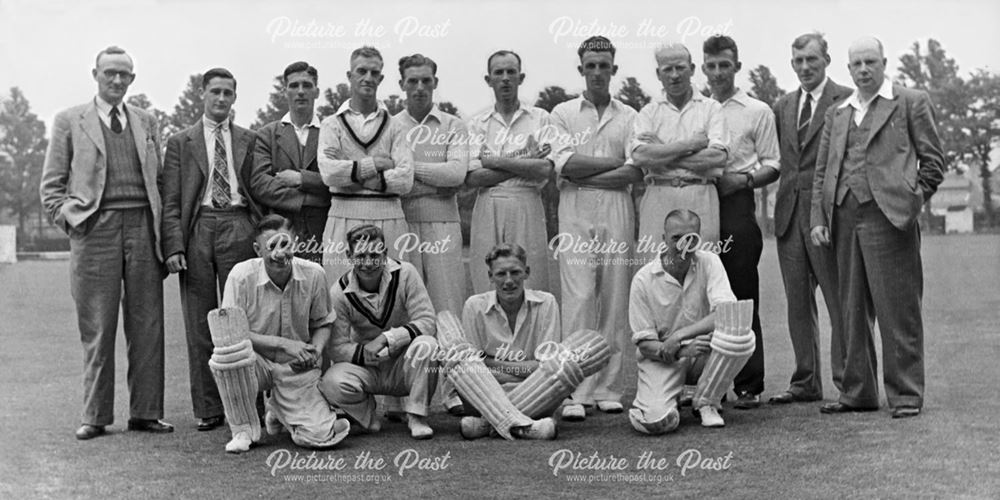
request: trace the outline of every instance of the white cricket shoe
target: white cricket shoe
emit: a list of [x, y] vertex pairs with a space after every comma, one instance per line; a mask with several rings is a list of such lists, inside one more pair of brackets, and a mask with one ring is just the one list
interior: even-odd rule
[[580, 404], [570, 404], [563, 407], [561, 415], [563, 420], [575, 422], [584, 421], [586, 417], [586, 412], [584, 406]]
[[557, 431], [555, 421], [551, 418], [547, 417], [535, 421], [530, 426], [518, 427], [512, 430], [512, 435], [518, 438], [536, 440], [554, 440], [557, 436]]
[[265, 424], [266, 432], [270, 435], [276, 435], [283, 431], [284, 427], [283, 425], [273, 412], [269, 410], [265, 414]]
[[250, 446], [252, 443], [250, 436], [247, 432], [241, 431], [235, 434], [231, 440], [225, 446], [226, 453], [233, 453], [235, 454], [249, 451]]
[[418, 440], [429, 439], [433, 437], [434, 431], [426, 422], [426, 417], [408, 413], [407, 418], [408, 426], [411, 433], [411, 437]]
[[705, 427], [724, 427], [726, 424], [715, 408], [709, 405], [705, 405], [698, 409], [701, 421], [701, 425]]
[[609, 401], [597, 401], [597, 408], [604, 413], [615, 414], [623, 412], [624, 408], [620, 402], [608, 400]]

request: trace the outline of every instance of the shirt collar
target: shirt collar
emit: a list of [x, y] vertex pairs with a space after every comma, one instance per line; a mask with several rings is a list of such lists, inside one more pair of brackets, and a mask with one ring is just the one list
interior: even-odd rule
[[[886, 76], [876, 95], [866, 102], [865, 106], [869, 105], [876, 97], [882, 97], [883, 99], [890, 100], [894, 99], [892, 84], [891, 80]], [[842, 109], [849, 106], [859, 110], [862, 109], [862, 105], [860, 96], [857, 88], [845, 101], [838, 106], [838, 109]]]
[[[668, 276], [673, 280], [673, 276], [668, 273], [663, 266], [662, 260], [658, 254], [656, 261], [655, 260], [656, 264], [652, 267], [652, 271], [654, 275], [659, 275]], [[697, 269], [699, 261], [699, 256], [697, 250], [692, 256], [691, 263], [688, 272], [688, 274]]]
[[829, 80], [829, 77], [824, 77], [824, 80], [811, 91], [807, 91], [800, 87], [800, 103], [804, 101], [806, 95], [812, 95], [813, 103], [818, 102], [822, 95]]
[[[321, 123], [317, 114], [313, 114], [311, 122], [306, 125], [306, 128], [312, 127], [319, 128]], [[290, 113], [286, 113], [280, 120], [281, 123], [286, 123], [295, 126], [290, 117]]]
[[[705, 101], [711, 99], [703, 95], [696, 89], [692, 87], [692, 96], [690, 100], [686, 104], [685, 102], [685, 107], [695, 102], [700, 102]], [[674, 104], [668, 99], [665, 89], [661, 88], [659, 93], [656, 99], [656, 102], [663, 103], [668, 105], [674, 108]]]
[[[441, 112], [438, 107], [438, 106], [435, 102], [428, 113], [424, 119], [424, 122], [433, 119], [437, 121], [438, 124], [442, 123], [441, 116]], [[414, 124], [420, 124], [409, 112], [405, 107], [401, 113], [405, 116], [405, 118]]]
[[209, 131], [214, 132], [216, 128], [221, 127], [222, 132], [229, 132], [230, 124], [230, 119], [228, 118], [221, 122], [216, 122], [206, 116], [203, 116], [203, 120], [205, 128]]
[[[525, 296], [524, 303], [536, 304], [540, 304], [544, 302], [544, 298], [541, 293], [535, 290], [524, 288]], [[496, 291], [492, 291], [488, 292], [486, 303], [487, 305], [486, 310], [487, 312], [494, 309], [503, 314], [503, 310], [498, 301]]]
[[[273, 283], [267, 273], [266, 267], [263, 261], [263, 258], [258, 257], [254, 259], [258, 268], [257, 275], [257, 286], [265, 286], [269, 283]], [[303, 278], [297, 257], [292, 257], [291, 261], [292, 271], [290, 281], [301, 281]], [[277, 284], [273, 286], [277, 288]]]
[[[401, 268], [401, 264], [397, 261], [391, 258], [387, 258], [386, 264], [383, 268], [382, 276], [379, 282], [379, 295], [384, 291], [391, 279], [391, 273]], [[371, 293], [361, 289], [353, 269], [348, 274], [348, 282], [345, 288], [345, 293], [349, 292], [366, 294]]]
[[[95, 96], [95, 104], [97, 108], [101, 115], [106, 116], [110, 116], [110, 113], [113, 106], [109, 103], [104, 100], [99, 96]], [[124, 102], [120, 102], [117, 106], [119, 108], [120, 114], [124, 114], [125, 108]]]
[[[479, 118], [481, 122], [488, 122], [492, 117], [496, 116], [497, 120], [501, 122], [505, 122], [499, 112], [496, 111], [496, 103]], [[512, 118], [511, 123], [512, 124], [517, 121], [522, 114], [526, 114], [530, 112], [531, 106], [521, 101], [518, 102], [518, 107], [515, 111]]]
[[[351, 100], [347, 99], [338, 109], [335, 115], [339, 116], [345, 113], [351, 113], [357, 115], [361, 115], [363, 114], [351, 108], [350, 105]], [[376, 114], [382, 111], [388, 113], [388, 109], [382, 101], [378, 101], [377, 106]]]
[[721, 104], [727, 103], [731, 101], [739, 104], [744, 107], [747, 107], [749, 103], [750, 97], [743, 89], [737, 88], [734, 94]]

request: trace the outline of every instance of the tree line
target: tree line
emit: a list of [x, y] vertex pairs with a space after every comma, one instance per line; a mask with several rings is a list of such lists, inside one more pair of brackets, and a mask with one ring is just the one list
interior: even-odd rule
[[[992, 153], [1000, 138], [1000, 75], [979, 68], [963, 77], [958, 66], [937, 40], [930, 39], [925, 46], [915, 41], [908, 52], [900, 57], [895, 80], [906, 86], [926, 90], [937, 107], [937, 121], [949, 169], [978, 171], [981, 181], [986, 225], [993, 227], [998, 221], [991, 186]], [[46, 126], [31, 110], [29, 100], [21, 89], [14, 86], [0, 104], [0, 216], [7, 215], [17, 220], [19, 245], [38, 236], [45, 223], [37, 190], [47, 147]], [[165, 144], [166, 138], [196, 122], [202, 116], [201, 74], [192, 74], [170, 113], [155, 108], [144, 93], [128, 96], [126, 104], [150, 111], [158, 121], [161, 144]], [[784, 93], [768, 66], [760, 65], [749, 72], [751, 87], [747, 92], [770, 106]], [[265, 106], [257, 110], [250, 128], [255, 129], [280, 118], [287, 112], [281, 76], [275, 77]], [[348, 84], [340, 83], [323, 91], [315, 109], [321, 119], [334, 113], [350, 96]], [[615, 97], [638, 111], [652, 100], [634, 77], [624, 77]], [[546, 86], [536, 97], [534, 104], [548, 111], [560, 103], [578, 97], [559, 86]], [[543, 190], [550, 236], [557, 232], [558, 191], [551, 181]], [[758, 207], [762, 228], [769, 233], [773, 231], [773, 223], [765, 214], [768, 191], [766, 186], [758, 190]], [[469, 214], [475, 198], [474, 190], [468, 188], [459, 194], [459, 202], [465, 219]], [[397, 94], [391, 94], [382, 101], [393, 115], [405, 108], [405, 101]], [[466, 119], [451, 102], [439, 102], [439, 107], [444, 111]], [[34, 232], [28, 234], [27, 228], [32, 217], [38, 217]], [[642, 186], [632, 194], [641, 196]]]

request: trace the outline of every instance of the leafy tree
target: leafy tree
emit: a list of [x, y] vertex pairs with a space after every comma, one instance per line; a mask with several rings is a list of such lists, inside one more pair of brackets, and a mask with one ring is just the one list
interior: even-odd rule
[[651, 101], [651, 97], [644, 92], [637, 80], [633, 77], [627, 77], [621, 88], [615, 97], [625, 104], [638, 111]]
[[540, 92], [534, 105], [547, 111], [547, 112], [551, 112], [558, 104], [578, 97], [578, 94], [567, 94], [563, 88], [558, 86], [547, 86]]
[[256, 121], [251, 125], [251, 129], [255, 130], [267, 124], [280, 119], [286, 114], [288, 110], [284, 90], [283, 75], [277, 75], [274, 79], [273, 87], [268, 97], [268, 102], [264, 108], [256, 110]]
[[45, 137], [46, 131], [45, 125], [30, 109], [30, 102], [18, 87], [11, 87], [9, 98], [0, 102], [0, 153], [5, 153], [10, 161], [0, 161], [0, 209], [6, 209], [17, 218], [17, 241], [24, 241], [26, 220], [34, 212], [41, 213], [41, 204], [38, 191], [48, 141]]
[[326, 117], [334, 114], [340, 106], [350, 98], [350, 92], [348, 84], [340, 83], [334, 89], [328, 88], [324, 91], [323, 96], [325, 103], [317, 106], [316, 110], [321, 120]]
[[979, 168], [982, 183], [983, 203], [987, 224], [991, 226], [998, 224], [993, 202], [991, 162], [991, 153], [1000, 140], [1000, 76], [979, 68], [969, 79], [966, 86], [971, 98], [965, 119], [963, 129], [966, 135], [967, 160], [970, 165]]
[[456, 116], [457, 117], [461, 118], [458, 108], [448, 101], [438, 102], [438, 108], [442, 111]]
[[[759, 65], [748, 74], [752, 85], [749, 94], [771, 107], [778, 98], [786, 92], [779, 87], [776, 79], [768, 67], [764, 65]], [[757, 192], [757, 214], [758, 222], [765, 234], [773, 234], [774, 228], [773, 217], [769, 217], [767, 210], [770, 191], [770, 186], [762, 186]]]
[[202, 98], [202, 73], [198, 73], [190, 75], [186, 88], [179, 98], [170, 117], [170, 124], [167, 130], [168, 134], [172, 135], [192, 125], [201, 118], [204, 111], [204, 102]]

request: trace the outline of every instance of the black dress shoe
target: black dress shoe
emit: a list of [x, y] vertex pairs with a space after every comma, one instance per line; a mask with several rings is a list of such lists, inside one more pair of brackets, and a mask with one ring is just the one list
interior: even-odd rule
[[834, 402], [832, 403], [825, 404], [820, 407], [820, 412], [824, 414], [834, 414], [854, 412], [867, 412], [876, 411], [878, 407], [856, 407], [843, 404], [839, 402]]
[[135, 431], [157, 433], [170, 433], [174, 431], [174, 427], [170, 424], [156, 419], [133, 419], [128, 420], [127, 430], [131, 431]]
[[772, 396], [769, 400], [769, 404], [788, 404], [798, 402], [809, 402], [821, 400], [821, 397], [810, 397], [797, 395], [788, 391], [783, 392]]
[[197, 431], [210, 431], [216, 429], [224, 424], [224, 416], [216, 416], [214, 417], [204, 418], [199, 420], [197, 424]]
[[891, 415], [894, 419], [914, 417], [918, 416], [921, 412], [921, 409], [916, 407], [901, 406], [892, 409]]
[[105, 426], [100, 426], [87, 424], [83, 424], [76, 430], [75, 435], [76, 439], [81, 440], [88, 440], [101, 435], [105, 434]]

